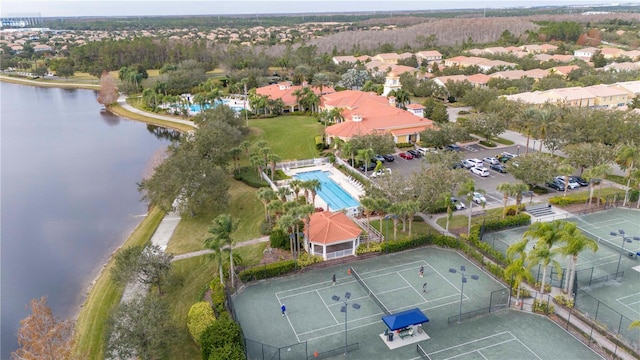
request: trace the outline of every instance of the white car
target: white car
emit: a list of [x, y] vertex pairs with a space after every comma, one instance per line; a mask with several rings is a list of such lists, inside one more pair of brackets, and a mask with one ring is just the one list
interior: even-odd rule
[[488, 169], [481, 166], [476, 166], [471, 168], [471, 172], [482, 177], [486, 177], [490, 176], [489, 171]]
[[490, 165], [495, 165], [500, 164], [500, 162], [497, 158], [493, 157], [487, 157], [483, 158], [483, 160], [484, 162]]
[[451, 201], [454, 205], [456, 210], [461, 210], [466, 208], [465, 204], [461, 202], [461, 201], [454, 197], [453, 198], [452, 196]]
[[481, 167], [483, 164], [483, 163], [480, 159], [474, 158], [464, 160], [466, 161], [473, 164], [477, 167]]
[[371, 176], [373, 178], [379, 177], [384, 175], [388, 173], [390, 174], [392, 172], [391, 169], [387, 168], [382, 168], [372, 173]]
[[482, 194], [478, 192], [474, 192], [473, 195], [472, 199], [475, 203], [479, 204], [486, 203], [486, 199]]
[[570, 178], [568, 184], [565, 181], [565, 180], [564, 176], [558, 176], [554, 179], [556, 180], [570, 189], [575, 189], [580, 187], [580, 185], [578, 182], [574, 181]]

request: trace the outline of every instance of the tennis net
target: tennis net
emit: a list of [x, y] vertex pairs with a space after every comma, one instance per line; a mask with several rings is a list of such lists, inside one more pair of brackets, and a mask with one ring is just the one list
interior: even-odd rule
[[368, 286], [355, 270], [351, 266], [350, 269], [351, 273], [356, 280], [367, 290], [368, 294], [379, 307], [383, 310], [386, 315], [390, 315], [391, 313], [388, 309], [380, 300], [371, 290]]
[[594, 234], [586, 230], [581, 229], [582, 233], [586, 235], [594, 240], [596, 240], [598, 244], [602, 244], [606, 246], [611, 249], [616, 251], [616, 253], [621, 253], [625, 254], [629, 253], [633, 253], [633, 250], [625, 248], [622, 246], [614, 243], [601, 237]]
[[417, 345], [417, 351], [423, 360], [424, 359], [431, 360], [431, 359], [424, 349], [418, 344]]

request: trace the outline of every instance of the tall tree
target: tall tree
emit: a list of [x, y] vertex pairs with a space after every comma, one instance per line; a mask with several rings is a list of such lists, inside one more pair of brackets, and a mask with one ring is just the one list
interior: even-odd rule
[[[598, 244], [592, 239], [587, 237], [578, 229], [576, 224], [571, 222], [563, 222], [563, 232], [561, 242], [560, 252], [564, 255], [569, 257], [569, 267], [568, 280], [566, 283], [565, 292], [569, 292], [573, 287], [578, 256], [582, 252], [586, 250], [590, 250], [594, 252], [598, 251]], [[575, 296], [576, 294], [571, 295]]]
[[108, 108], [111, 105], [117, 102], [119, 96], [117, 87], [114, 80], [107, 71], [103, 71], [100, 78], [100, 88], [97, 99], [98, 102]]
[[143, 283], [157, 286], [158, 294], [162, 294], [162, 286], [168, 281], [169, 273], [171, 269], [171, 262], [173, 258], [172, 254], [165, 253], [158, 245], [151, 244], [144, 248], [138, 260], [138, 280]]
[[504, 219], [506, 217], [507, 209], [507, 204], [509, 197], [515, 195], [514, 192], [514, 188], [512, 184], [507, 182], [503, 182], [505, 183], [501, 183], [496, 187], [496, 191], [497, 191], [503, 194], [503, 207], [502, 218]]
[[167, 357], [172, 342], [175, 341], [176, 329], [172, 322], [167, 304], [158, 297], [150, 295], [143, 298], [137, 298], [119, 305], [117, 309], [110, 315], [107, 321], [107, 332], [109, 340], [106, 351], [110, 358], [128, 359], [132, 358], [147, 359], [161, 359]]
[[476, 188], [473, 180], [469, 179], [467, 182], [463, 183], [460, 190], [458, 194], [460, 196], [464, 196], [467, 200], [469, 206], [468, 215], [468, 230], [467, 234], [470, 234], [471, 224], [472, 213], [473, 203], [474, 205], [473, 198], [474, 192], [478, 192], [484, 195], [485, 191], [482, 189]]
[[631, 173], [638, 167], [638, 163], [640, 163], [640, 146], [636, 145], [633, 140], [629, 141], [618, 149], [615, 160], [618, 165], [625, 171], [625, 177], [627, 180], [627, 185], [625, 189], [625, 198], [622, 206], [626, 206], [629, 198], [629, 194], [631, 179]]
[[512, 285], [517, 287], [516, 299], [518, 304], [520, 301], [520, 295], [523, 281], [533, 281], [533, 277], [527, 266], [525, 249], [527, 244], [527, 239], [516, 243], [509, 246], [506, 253], [508, 258], [510, 261], [509, 265], [505, 268], [505, 277], [508, 279], [512, 279]]
[[[602, 184], [602, 179], [604, 179], [607, 175], [611, 173], [611, 166], [607, 164], [602, 164], [587, 169], [583, 172], [583, 176], [589, 183], [590, 193], [588, 205], [590, 209], [591, 207], [596, 184]], [[600, 200], [598, 197], [598, 206]]]
[[269, 216], [268, 206], [271, 201], [276, 199], [278, 197], [277, 196], [276, 192], [272, 189], [268, 187], [261, 187], [257, 192], [257, 197], [260, 199], [264, 206], [265, 212], [265, 220], [267, 223], [271, 223], [270, 214]]
[[224, 280], [222, 264], [222, 249], [227, 248], [229, 252], [230, 270], [230, 280], [233, 287], [234, 276], [233, 257], [232, 247], [233, 241], [231, 234], [235, 231], [236, 227], [231, 216], [228, 214], [220, 214], [212, 221], [212, 225], [207, 231], [213, 235], [205, 240], [205, 245], [214, 251], [217, 257], [221, 283], [224, 284]]
[[73, 359], [74, 335], [74, 323], [68, 320], [60, 321], [54, 317], [45, 297], [38, 299], [32, 299], [28, 307], [31, 309], [31, 314], [20, 321], [20, 327], [18, 330], [17, 337], [19, 348], [11, 354], [11, 358], [16, 360], [20, 359], [29, 360], [60, 360]]

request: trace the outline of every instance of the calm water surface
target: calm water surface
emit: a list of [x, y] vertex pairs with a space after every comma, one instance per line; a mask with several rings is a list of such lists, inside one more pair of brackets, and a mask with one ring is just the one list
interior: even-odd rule
[[152, 157], [166, 147], [168, 140], [156, 137], [146, 125], [101, 112], [94, 91], [39, 88], [5, 83], [0, 83], [0, 167], [1, 221], [0, 225], [1, 317], [1, 358], [6, 360], [17, 346], [15, 335], [21, 319], [30, 313], [25, 308], [30, 299], [46, 296], [57, 318], [69, 318], [75, 315], [89, 285], [109, 256], [141, 220], [147, 207], [141, 202], [136, 183], [140, 180]]

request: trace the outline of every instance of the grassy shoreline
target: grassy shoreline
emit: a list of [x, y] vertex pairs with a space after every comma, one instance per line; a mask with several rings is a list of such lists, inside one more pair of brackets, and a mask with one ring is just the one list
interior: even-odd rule
[[95, 84], [91, 84], [71, 83], [55, 80], [48, 81], [46, 80], [34, 80], [16, 77], [4, 75], [0, 75], [0, 81], [17, 84], [44, 87], [73, 88], [75, 89], [99, 90], [99, 85]]

